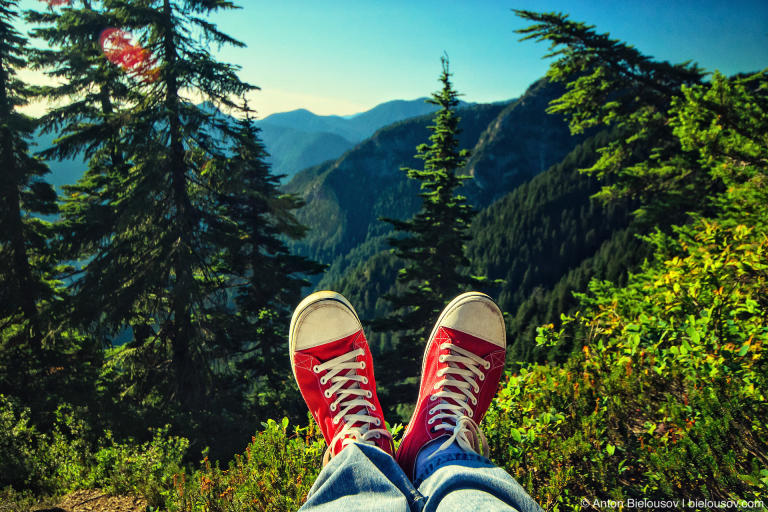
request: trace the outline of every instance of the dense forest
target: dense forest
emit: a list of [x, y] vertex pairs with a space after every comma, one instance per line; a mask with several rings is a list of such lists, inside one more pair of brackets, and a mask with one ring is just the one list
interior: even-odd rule
[[[381, 395], [396, 441], [410, 410], [423, 334], [410, 323], [433, 316], [458, 292], [476, 288], [495, 296], [506, 316], [509, 343], [507, 374], [483, 425], [494, 462], [508, 470], [546, 510], [577, 510], [598, 500], [680, 499], [679, 509], [707, 510], [738, 500], [768, 500], [768, 88], [768, 70], [728, 77], [696, 66], [656, 61], [631, 46], [561, 14], [515, 11], [527, 23], [520, 36], [550, 45], [550, 71], [513, 102], [487, 105], [459, 104], [446, 59], [427, 113], [385, 126], [338, 157], [298, 172], [285, 184], [273, 169], [246, 93], [256, 87], [239, 79], [237, 67], [218, 60], [210, 46], [243, 44], [205, 20], [211, 13], [233, 7], [229, 2], [73, 0], [58, 8], [21, 13], [16, 0], [0, 1], [0, 509], [18, 511], [110, 495], [127, 497], [148, 510], [296, 510], [320, 469], [324, 443], [293, 382], [286, 350], [289, 315], [303, 295], [315, 289], [338, 289], [357, 307], [372, 345]], [[56, 190], [46, 161], [69, 158], [84, 162], [78, 180]], [[33, 86], [18, 78], [24, 69], [41, 70], [56, 78], [56, 86]], [[53, 106], [39, 119], [22, 114], [20, 108], [36, 98], [49, 98]], [[30, 35], [19, 31], [21, 16], [32, 26]], [[45, 48], [32, 48], [29, 37], [47, 42]], [[51, 147], [33, 146], [47, 136]]]

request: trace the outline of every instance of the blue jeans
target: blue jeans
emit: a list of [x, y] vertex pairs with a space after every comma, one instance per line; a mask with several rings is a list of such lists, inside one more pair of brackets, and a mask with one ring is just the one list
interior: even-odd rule
[[355, 443], [345, 448], [324, 467], [309, 492], [307, 502], [299, 509], [304, 512], [393, 512], [397, 511], [420, 512], [448, 512], [499, 511], [542, 512], [540, 508], [514, 478], [482, 456], [464, 451], [437, 454], [416, 476], [413, 484], [392, 457], [377, 447]]

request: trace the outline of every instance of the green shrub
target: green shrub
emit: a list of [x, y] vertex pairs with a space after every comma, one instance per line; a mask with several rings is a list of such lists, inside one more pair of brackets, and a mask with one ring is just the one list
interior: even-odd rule
[[243, 455], [236, 455], [226, 469], [221, 469], [218, 463], [213, 464], [205, 458], [202, 462], [202, 467], [189, 478], [182, 474], [177, 476], [174, 495], [168, 504], [169, 510], [214, 512], [223, 511], [296, 511], [303, 503], [310, 488], [321, 468], [321, 462], [325, 444], [314, 423], [310, 421], [309, 426], [303, 428], [295, 427], [290, 434], [288, 419], [284, 418], [280, 423], [270, 420], [263, 424], [264, 430], [255, 434]]
[[184, 472], [182, 461], [189, 444], [186, 439], [168, 435], [168, 426], [155, 430], [151, 441], [139, 443], [132, 439], [117, 442], [110, 431], [103, 432], [95, 446], [89, 441], [95, 437], [81, 413], [66, 405], [59, 406], [52, 433], [41, 434], [29, 422], [29, 411], [16, 405], [12, 400], [0, 394], [0, 486], [5, 487], [9, 502], [15, 502], [20, 508], [35, 495], [60, 495], [77, 489], [100, 488], [115, 494], [138, 494], [146, 497], [151, 506], [162, 505], [173, 488], [174, 476]]
[[131, 440], [124, 442], [115, 442], [108, 430], [103, 446], [93, 454], [84, 480], [80, 482], [80, 487], [99, 487], [113, 494], [137, 494], [145, 497], [150, 506], [158, 506], [164, 503], [167, 497], [172, 493], [175, 476], [184, 472], [182, 461], [189, 445], [188, 439], [168, 435], [168, 426], [155, 430], [152, 440], [141, 444]]
[[39, 471], [39, 465], [36, 459], [34, 447], [39, 434], [34, 426], [30, 424], [30, 412], [28, 408], [20, 407], [17, 403], [7, 396], [0, 394], [0, 487], [13, 486], [18, 489], [30, 485]]
[[667, 499], [768, 500], [768, 401], [768, 319], [765, 314], [768, 297], [768, 241], [766, 230], [739, 226], [730, 228], [702, 219], [695, 224], [678, 230], [677, 238], [656, 234], [648, 240], [656, 245], [657, 259], [649, 264], [622, 289], [605, 282], [592, 282], [589, 294], [580, 296], [581, 310], [573, 317], [564, 317], [560, 330], [550, 324], [539, 329], [539, 343], [553, 345], [572, 337], [582, 349], [561, 366], [529, 365], [508, 380], [484, 422], [495, 460], [521, 481], [544, 507], [555, 510], [581, 510], [581, 499]]

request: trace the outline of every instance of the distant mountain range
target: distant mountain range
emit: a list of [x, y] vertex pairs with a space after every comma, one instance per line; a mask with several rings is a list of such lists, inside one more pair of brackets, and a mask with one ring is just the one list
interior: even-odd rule
[[304, 109], [270, 115], [256, 123], [262, 130], [262, 137], [271, 156], [273, 172], [286, 175], [286, 181], [300, 170], [338, 157], [372, 135], [380, 128], [407, 119], [431, 113], [437, 110], [435, 106], [426, 102], [426, 97], [413, 100], [395, 100], [382, 103], [367, 111], [350, 116], [341, 116], [333, 115], [321, 116]]
[[[425, 97], [413, 100], [395, 100], [382, 103], [367, 111], [349, 116], [317, 115], [305, 109], [273, 114], [255, 123], [261, 128], [261, 135], [270, 156], [273, 173], [285, 175], [285, 182], [302, 169], [337, 158], [384, 126], [410, 118], [427, 114], [435, 110], [434, 105], [426, 103]], [[62, 185], [75, 183], [85, 169], [81, 159], [48, 162], [52, 172], [47, 179], [60, 190]], [[56, 134], [42, 134], [34, 140], [34, 150], [39, 151], [51, 147]]]

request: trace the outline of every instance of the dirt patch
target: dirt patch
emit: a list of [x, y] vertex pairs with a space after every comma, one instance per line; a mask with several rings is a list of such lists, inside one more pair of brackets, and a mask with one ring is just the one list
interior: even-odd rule
[[132, 496], [116, 496], [110, 495], [98, 489], [88, 489], [75, 491], [64, 496], [55, 507], [36, 509], [40, 512], [46, 511], [55, 512], [145, 512], [148, 504], [144, 498]]

